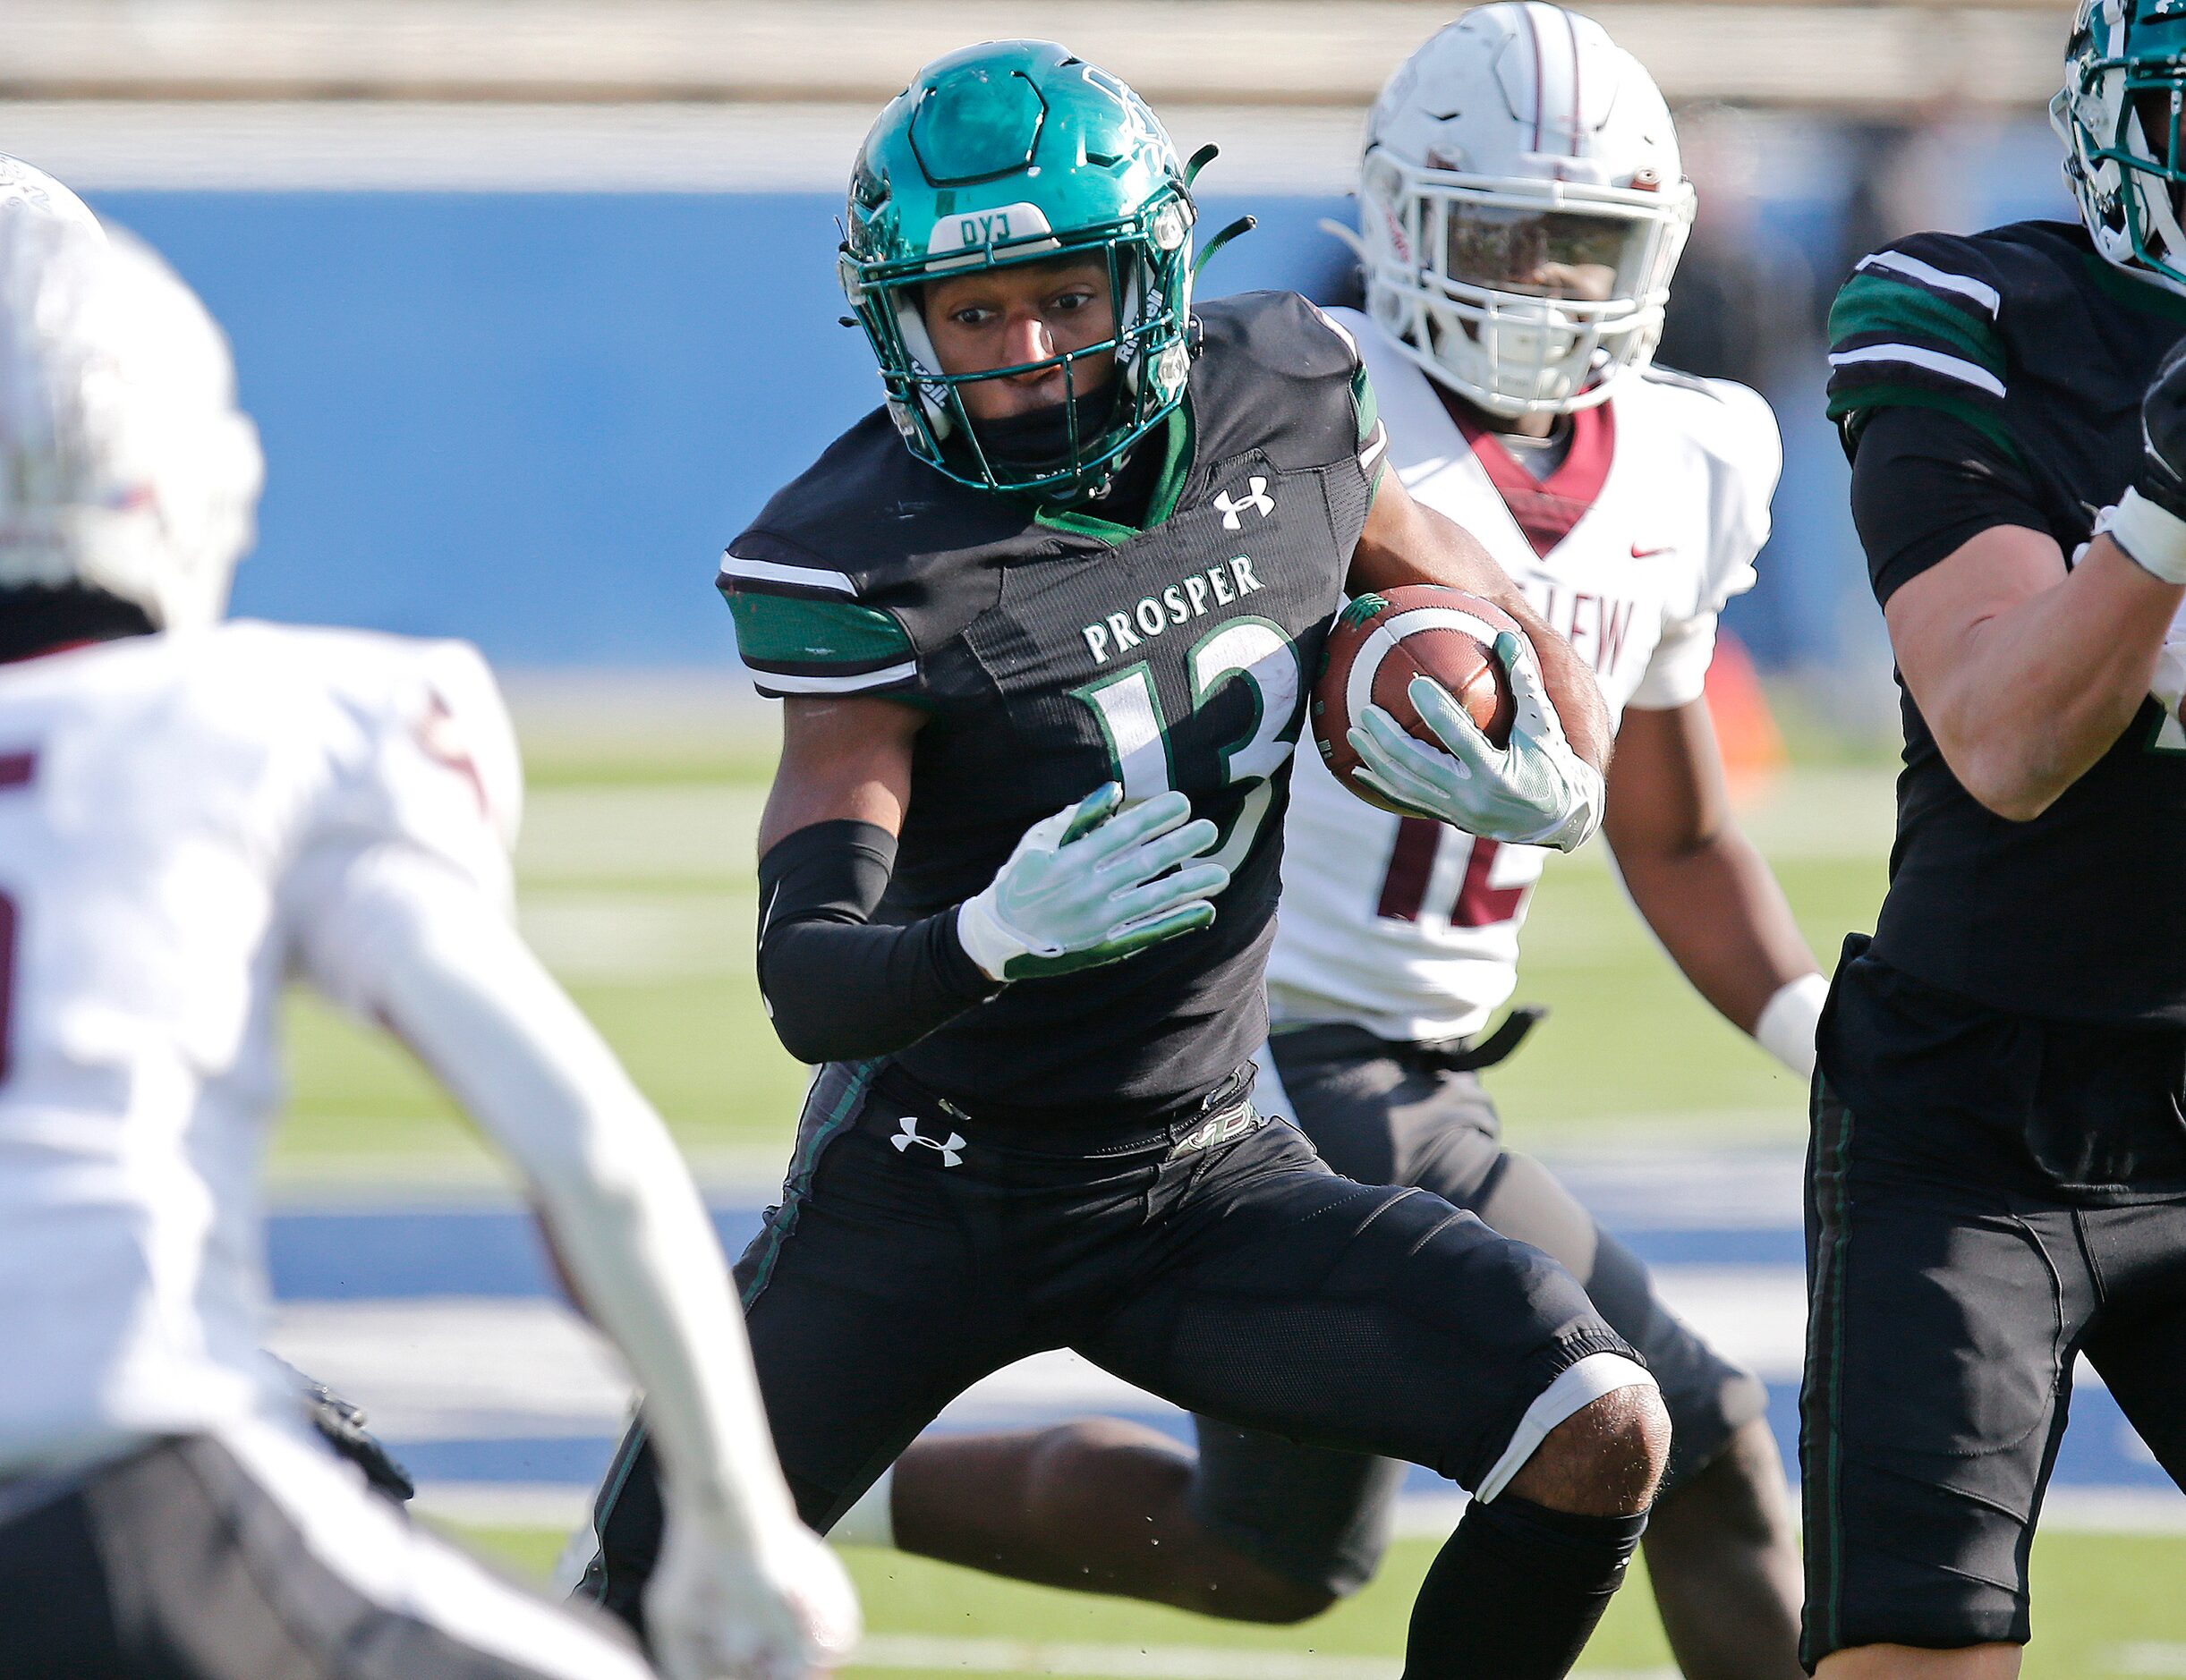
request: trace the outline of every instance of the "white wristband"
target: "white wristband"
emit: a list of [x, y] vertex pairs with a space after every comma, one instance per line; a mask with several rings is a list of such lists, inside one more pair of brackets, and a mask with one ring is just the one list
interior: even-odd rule
[[1759, 1045], [1802, 1080], [1811, 1080], [1816, 1060], [1816, 1043], [1819, 1020], [1829, 988], [1827, 980], [1818, 972], [1807, 974], [1783, 985], [1772, 996], [1756, 1020], [1752, 1035]]
[[2186, 522], [2142, 496], [2136, 489], [2129, 488], [2115, 506], [2105, 510], [2097, 517], [2095, 533], [2106, 534], [2134, 563], [2163, 582], [2186, 586]]

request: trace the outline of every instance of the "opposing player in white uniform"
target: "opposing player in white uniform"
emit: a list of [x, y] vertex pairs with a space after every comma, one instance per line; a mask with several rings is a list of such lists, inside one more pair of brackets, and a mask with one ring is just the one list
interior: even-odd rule
[[[1360, 344], [1397, 471], [1411, 494], [1475, 533], [1586, 659], [1621, 729], [1604, 829], [1633, 899], [1673, 958], [1709, 1000], [1805, 1077], [1824, 984], [1767, 867], [1731, 822], [1702, 690], [1721, 607], [1751, 582], [1782, 457], [1773, 413], [1751, 390], [1650, 368], [1664, 300], [1693, 207], [1666, 107], [1646, 72], [1592, 22], [1544, 4], [1479, 7], [1438, 34], [1396, 72], [1369, 120], [1360, 199], [1368, 312], [1332, 312]], [[1387, 815], [1354, 797], [1308, 752], [1294, 779], [1259, 1106], [1296, 1118], [1338, 1170], [1368, 1182], [1421, 1184], [1564, 1260], [1612, 1324], [1647, 1355], [1674, 1420], [1671, 1467], [1646, 1536], [1651, 1576], [1674, 1650], [1693, 1680], [1794, 1676], [1800, 1574], [1763, 1388], [1668, 1314], [1641, 1265], [1535, 1162], [1507, 1151], [1476, 1071], [1510, 1054], [1529, 1018], [1476, 1040], [1514, 988], [1520, 926], [1544, 853], [1474, 838], [1426, 818]], [[1057, 1584], [1124, 1592], [1240, 1618], [1288, 1621], [1314, 1613], [1369, 1578], [1385, 1544], [1400, 1467], [1307, 1448], [1201, 1418], [1197, 1459], [1152, 1431], [1109, 1420], [1003, 1437], [923, 1438], [836, 1532]], [[1416, 774], [1455, 776], [1455, 763], [1422, 749]]]
[[515, 933], [508, 915], [521, 775], [508, 722], [484, 663], [464, 645], [217, 620], [252, 522], [260, 464], [218, 331], [187, 289], [141, 246], [106, 233], [59, 185], [0, 158], [0, 1623], [10, 1678], [639, 1680], [651, 1671], [605, 1626], [521, 1595], [404, 1519], [302, 1426], [290, 1379], [258, 1351], [266, 1302], [259, 1159], [280, 1085], [275, 1035], [279, 988], [293, 974], [404, 1038], [522, 1166], [567, 1276], [645, 1387], [673, 1475], [670, 1545], [651, 1602], [657, 1653], [671, 1676], [799, 1676], [845, 1657], [857, 1616], [839, 1567], [796, 1518], [771, 1455], [725, 1268], [693, 1187], [658, 1118]]

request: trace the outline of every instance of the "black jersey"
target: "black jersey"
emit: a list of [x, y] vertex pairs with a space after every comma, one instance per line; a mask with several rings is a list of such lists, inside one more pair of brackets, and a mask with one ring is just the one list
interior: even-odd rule
[[[2078, 225], [2034, 221], [1968, 236], [1918, 234], [1864, 259], [1833, 306], [1829, 409], [1855, 459], [1855, 509], [1880, 598], [1989, 526], [2017, 525], [2046, 531], [2075, 562], [2098, 514], [2131, 484], [2140, 455], [2139, 403], [2160, 361], [2186, 328], [2186, 301], [2105, 264]], [[1902, 701], [1906, 742], [1889, 890], [1872, 950], [1878, 958], [1914, 978], [1998, 1009], [2058, 1019], [2186, 1022], [2186, 734], [2178, 719], [2186, 656], [2174, 628], [2152, 695], [2119, 742], [2035, 821], [2012, 823], [1982, 808], [1953, 776], [1908, 691]]]
[[1143, 446], [1165, 452], [1144, 530], [1134, 530], [959, 486], [910, 455], [883, 411], [854, 426], [732, 543], [720, 575], [744, 657], [764, 694], [877, 694], [925, 708], [895, 873], [878, 917], [906, 922], [974, 895], [989, 883], [1027, 828], [1113, 777], [1134, 801], [1175, 787], [1221, 829], [1218, 854], [1233, 872], [1213, 924], [1107, 966], [1016, 983], [893, 1058], [911, 1077], [976, 1114], [1091, 1109], [1128, 1118], [1193, 1100], [1245, 1062], [1265, 1031], [1261, 976], [1272, 929], [1289, 760], [1382, 454], [1382, 436], [1356, 346], [1314, 307], [1290, 293], [1252, 293], [1201, 307], [1202, 345], [1180, 409]]

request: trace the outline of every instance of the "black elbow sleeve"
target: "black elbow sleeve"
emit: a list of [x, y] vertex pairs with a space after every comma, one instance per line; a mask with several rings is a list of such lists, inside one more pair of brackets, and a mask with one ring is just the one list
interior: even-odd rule
[[1001, 988], [969, 958], [957, 935], [955, 907], [905, 926], [875, 925], [870, 921], [886, 890], [896, 858], [897, 839], [875, 824], [838, 819], [798, 829], [771, 847], [760, 861], [759, 983], [773, 1024], [786, 1048], [806, 1064], [876, 1056], [904, 1048]]

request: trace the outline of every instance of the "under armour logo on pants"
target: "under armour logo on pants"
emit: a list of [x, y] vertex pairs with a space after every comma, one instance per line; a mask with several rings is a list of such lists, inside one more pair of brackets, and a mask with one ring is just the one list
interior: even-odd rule
[[961, 1164], [963, 1157], [960, 1151], [965, 1148], [967, 1140], [952, 1130], [944, 1142], [920, 1134], [915, 1116], [902, 1116], [899, 1122], [899, 1133], [889, 1140], [899, 1152], [906, 1152], [914, 1144], [939, 1152], [946, 1167], [955, 1167]]

